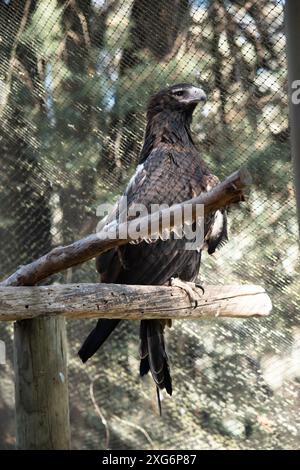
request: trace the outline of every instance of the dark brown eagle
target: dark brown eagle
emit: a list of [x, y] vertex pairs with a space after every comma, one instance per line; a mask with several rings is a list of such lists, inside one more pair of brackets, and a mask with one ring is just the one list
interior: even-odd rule
[[[125, 191], [128, 206], [141, 203], [150, 209], [150, 204], [166, 204], [171, 205], [188, 200], [204, 191], [208, 191], [218, 183], [218, 178], [211, 173], [202, 159], [193, 141], [190, 128], [193, 112], [198, 103], [207, 100], [203, 90], [190, 84], [176, 84], [160, 91], [150, 98], [147, 110], [147, 124], [138, 166]], [[101, 276], [101, 281], [107, 283], [154, 285], [168, 284], [172, 278], [178, 278], [182, 281], [194, 281], [199, 271], [202, 249], [206, 247], [210, 255], [227, 237], [226, 211], [218, 211], [204, 219], [204, 244], [196, 250], [185, 250], [185, 238], [175, 239], [173, 235], [167, 240], [158, 240], [150, 244], [143, 241], [138, 244], [130, 244], [111, 250], [97, 258], [97, 268]], [[142, 320], [140, 326], [140, 376], [146, 375], [150, 369], [158, 390], [166, 388], [167, 393], [172, 394], [172, 384], [164, 338], [165, 321], [157, 320]], [[85, 362], [94, 354], [118, 324], [120, 320], [101, 319], [85, 341], [79, 352], [80, 359]]]

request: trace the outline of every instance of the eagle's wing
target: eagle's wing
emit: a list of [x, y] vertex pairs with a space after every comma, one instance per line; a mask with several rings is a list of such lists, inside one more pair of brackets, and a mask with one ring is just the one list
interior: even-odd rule
[[[165, 204], [169, 206], [189, 199], [205, 190], [208, 182], [204, 175], [199, 157], [192, 152], [175, 151], [171, 149], [161, 147], [153, 150], [147, 160], [138, 166], [127, 187], [119, 203], [120, 211], [116, 210], [119, 216], [123, 216], [125, 197], [129, 211], [134, 205], [143, 204], [149, 212], [151, 204]], [[113, 250], [98, 257], [97, 262], [97, 268], [101, 275], [102, 282], [120, 282], [146, 284], [159, 284], [164, 283], [174, 274], [172, 270], [178, 271], [182, 264], [188, 262], [192, 254], [183, 250], [185, 240], [177, 240], [177, 243], [166, 243], [158, 241], [152, 246], [142, 242], [138, 245], [127, 245]], [[174, 266], [174, 258], [180, 266]], [[180, 260], [178, 256], [178, 249], [181, 253]]]
[[[138, 166], [125, 191], [108, 222], [114, 219], [117, 215], [121, 218], [125, 209], [129, 211], [135, 205], [142, 204], [149, 212], [151, 204], [165, 204], [169, 206], [189, 199], [213, 188], [219, 181], [217, 177], [209, 173], [205, 165], [199, 157], [192, 152], [182, 151], [161, 147], [153, 150], [147, 160]], [[116, 248], [98, 257], [96, 261], [97, 269], [101, 275], [102, 282], [120, 282], [146, 284], [157, 284], [164, 283], [174, 274], [173, 270], [179, 275], [184, 265], [192, 262], [192, 270], [190, 266], [188, 272], [192, 272], [194, 277], [197, 266], [193, 266], [193, 260], [199, 257], [191, 252], [183, 250], [184, 240], [178, 240], [176, 243], [167, 244], [160, 241], [155, 242], [155, 249], [143, 243], [136, 245], [132, 250], [132, 245]], [[219, 210], [205, 218], [204, 231], [204, 244], [201, 248], [206, 247], [210, 255], [227, 240], [227, 223], [226, 210]], [[177, 259], [177, 266], [174, 265], [174, 259]], [[177, 256], [180, 249], [180, 258]]]
[[[127, 199], [127, 205], [129, 209], [135, 204], [143, 204], [150, 211], [150, 204], [166, 204], [170, 206], [174, 204], [182, 202], [198, 195], [203, 191], [209, 191], [220, 182], [218, 177], [210, 173], [202, 160], [198, 158], [192, 153], [169, 150], [155, 149], [146, 161], [138, 166], [136, 171], [128, 185], [124, 195]], [[225, 209], [221, 209], [212, 214], [205, 219], [204, 232], [205, 247], [208, 249], [208, 253], [211, 254], [228, 240], [227, 227], [227, 215]]]

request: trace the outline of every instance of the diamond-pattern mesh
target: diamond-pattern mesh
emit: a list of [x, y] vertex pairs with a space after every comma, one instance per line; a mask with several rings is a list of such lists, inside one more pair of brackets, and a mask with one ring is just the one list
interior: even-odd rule
[[[200, 273], [204, 283], [252, 283], [264, 286], [272, 298], [274, 308], [271, 316], [265, 320], [180, 321], [169, 331], [167, 339], [175, 390], [173, 398], [163, 396], [163, 417], [158, 416], [155, 390], [149, 377], [142, 382], [138, 376], [138, 326], [134, 321], [123, 324], [86, 367], [78, 363], [77, 350], [94, 321], [68, 321], [70, 397], [73, 448], [109, 449], [221, 449], [298, 448], [300, 439], [299, 397], [300, 355], [298, 234], [289, 142], [287, 103], [287, 81], [283, 16], [284, 1], [278, 0], [10, 0], [0, 0], [0, 276], [4, 277], [23, 264], [61, 244], [66, 244], [94, 231], [97, 223], [96, 208], [99, 203], [116, 200], [134, 170], [143, 136], [146, 101], [152, 92], [167, 84], [186, 81], [202, 86], [208, 94], [208, 103], [194, 114], [193, 131], [197, 144], [210, 168], [222, 179], [243, 165], [249, 168], [254, 181], [249, 201], [229, 211], [230, 241], [212, 257], [204, 255]], [[6, 342], [8, 362], [0, 367], [0, 448], [13, 448], [15, 436], [13, 406], [12, 327], [1, 324], [0, 339]], [[98, 282], [93, 261], [51, 278], [48, 282]]]

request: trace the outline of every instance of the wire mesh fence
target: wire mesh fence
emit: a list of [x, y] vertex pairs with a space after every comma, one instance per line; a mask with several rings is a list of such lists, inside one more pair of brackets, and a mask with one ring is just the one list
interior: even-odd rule
[[[125, 322], [86, 366], [80, 364], [76, 353], [92, 322], [68, 321], [70, 399], [73, 448], [98, 449], [156, 448], [165, 449], [298, 448], [300, 440], [299, 395], [300, 355], [298, 233], [290, 156], [287, 105], [287, 82], [283, 15], [284, 1], [264, 0], [45, 0], [0, 1], [0, 272], [1, 278], [59, 244], [66, 244], [94, 231], [97, 223], [96, 208], [101, 202], [112, 202], [121, 194], [136, 166], [143, 138], [146, 104], [151, 93], [167, 85], [186, 82], [201, 86], [207, 93], [208, 101], [194, 116], [193, 133], [198, 148], [212, 171], [222, 179], [243, 165], [249, 168], [254, 181], [249, 201], [229, 211], [229, 242], [213, 256], [204, 255], [200, 273], [204, 284], [250, 283], [263, 285], [272, 298], [274, 307], [272, 315], [264, 320], [197, 322], [177, 322], [169, 332], [167, 339], [175, 390], [173, 398], [163, 396], [163, 417], [158, 416], [155, 390], [150, 379], [141, 381], [138, 375], [138, 325], [134, 322]], [[8, 359], [6, 365], [0, 365], [0, 448], [14, 447], [12, 341], [12, 327], [1, 325], [0, 338], [6, 342]], [[98, 282], [94, 261], [52, 277], [48, 282]]]

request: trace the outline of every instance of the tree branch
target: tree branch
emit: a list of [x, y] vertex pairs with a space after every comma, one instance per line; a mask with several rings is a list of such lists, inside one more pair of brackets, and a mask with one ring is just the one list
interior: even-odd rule
[[[67, 246], [55, 248], [47, 254], [27, 265], [22, 266], [8, 278], [0, 283], [0, 286], [11, 286], [34, 285], [51, 275], [82, 263], [117, 246], [124, 245], [135, 240], [129, 235], [125, 238], [112, 239], [105, 226], [102, 231], [88, 236]], [[158, 211], [148, 216], [132, 220], [126, 224], [115, 225], [111, 224], [108, 226], [117, 228], [117, 233], [122, 233], [122, 229], [126, 229], [127, 234], [137, 232], [136, 227], [141, 226], [151, 235], [151, 227], [158, 226], [161, 234], [162, 228], [162, 221], [170, 217], [171, 227], [175, 225], [176, 215], [181, 214], [184, 206], [188, 204], [192, 207], [191, 221], [195, 221], [197, 205], [204, 204], [204, 216], [219, 209], [244, 200], [244, 190], [250, 185], [251, 181], [250, 175], [245, 169], [241, 169], [230, 176], [211, 190], [200, 195], [190, 200], [164, 210]]]
[[43, 316], [63, 315], [68, 318], [108, 318], [132, 320], [151, 319], [200, 319], [222, 317], [237, 317], [241, 318], [260, 317], [268, 315], [272, 308], [271, 300], [263, 288], [255, 285], [205, 286], [205, 293], [199, 288], [199, 300], [196, 309], [192, 306], [186, 293], [182, 288], [162, 286], [137, 286], [114, 284], [72, 284], [45, 286], [23, 287], [0, 287], [0, 321], [12, 321], [36, 318]]

